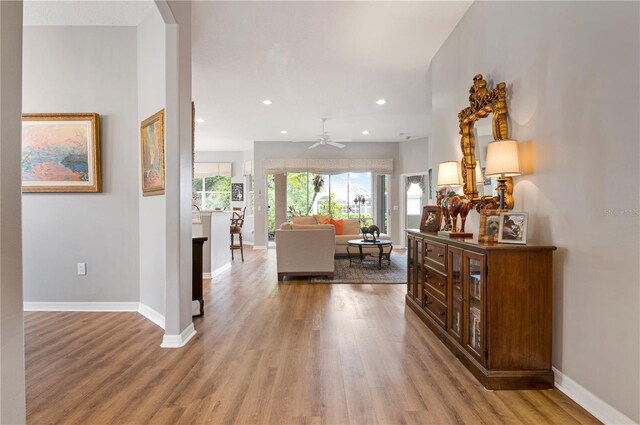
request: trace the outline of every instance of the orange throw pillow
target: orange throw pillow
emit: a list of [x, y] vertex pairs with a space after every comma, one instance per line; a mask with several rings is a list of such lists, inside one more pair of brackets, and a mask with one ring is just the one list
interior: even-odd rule
[[344, 221], [343, 219], [337, 220], [330, 219], [330, 224], [333, 224], [335, 228], [335, 231], [336, 235], [343, 235], [344, 233]]
[[315, 215], [315, 217], [317, 224], [332, 224], [331, 222], [332, 218], [331, 214], [326, 214], [328, 215]]

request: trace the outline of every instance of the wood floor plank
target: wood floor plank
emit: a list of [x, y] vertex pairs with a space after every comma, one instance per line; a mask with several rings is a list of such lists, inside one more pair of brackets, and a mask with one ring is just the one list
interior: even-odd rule
[[598, 424], [598, 420], [557, 390], [533, 391], [487, 391], [404, 304], [405, 285], [325, 284], [305, 280], [277, 281], [274, 250], [253, 251], [247, 248], [244, 264], [237, 260], [231, 269], [205, 284], [205, 316], [193, 319], [198, 334], [182, 349], [160, 349], [163, 330], [136, 313], [26, 312], [25, 322], [27, 391], [28, 424], [297, 424], [305, 425], [346, 424]]

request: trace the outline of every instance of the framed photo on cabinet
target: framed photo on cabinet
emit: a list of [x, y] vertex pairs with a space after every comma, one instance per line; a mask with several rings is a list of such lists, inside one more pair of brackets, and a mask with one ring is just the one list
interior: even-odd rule
[[164, 127], [164, 109], [141, 122], [141, 179], [143, 196], [147, 196], [160, 195], [165, 193], [165, 163], [164, 156], [165, 150]]
[[21, 163], [22, 185], [22, 192], [101, 192], [100, 127], [100, 119], [98, 113], [40, 113], [36, 114], [22, 114], [22, 159]]
[[441, 208], [435, 205], [428, 205], [423, 207], [422, 218], [421, 216], [420, 232], [438, 232], [441, 219], [440, 221]]
[[498, 241], [499, 243], [522, 244], [526, 244], [527, 238], [527, 228], [528, 214], [523, 212], [504, 212], [500, 214]]
[[509, 210], [491, 209], [485, 209], [480, 211], [478, 242], [498, 242], [498, 237], [500, 222], [500, 213], [505, 212]]

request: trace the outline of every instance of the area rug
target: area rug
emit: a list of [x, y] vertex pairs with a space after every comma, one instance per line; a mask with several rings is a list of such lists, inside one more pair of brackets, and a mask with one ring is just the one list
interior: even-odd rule
[[382, 269], [378, 271], [378, 257], [365, 257], [365, 261], [361, 264], [359, 258], [354, 257], [350, 266], [348, 257], [337, 257], [335, 260], [335, 266], [334, 279], [330, 280], [325, 277], [320, 276], [308, 278], [310, 282], [319, 283], [344, 284], [360, 283], [367, 284], [406, 284], [406, 255], [391, 254], [391, 264], [384, 258], [382, 264]]

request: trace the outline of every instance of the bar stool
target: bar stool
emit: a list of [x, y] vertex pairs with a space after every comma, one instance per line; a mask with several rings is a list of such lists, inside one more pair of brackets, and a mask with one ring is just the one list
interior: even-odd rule
[[[232, 262], [234, 259], [234, 250], [240, 249], [242, 261], [244, 261], [243, 248], [242, 232], [242, 228], [244, 221], [245, 217], [246, 207], [241, 208], [234, 208], [232, 215], [230, 229], [230, 236], [231, 242], [230, 246], [232, 258]], [[239, 235], [239, 243], [236, 245], [234, 235]]]

